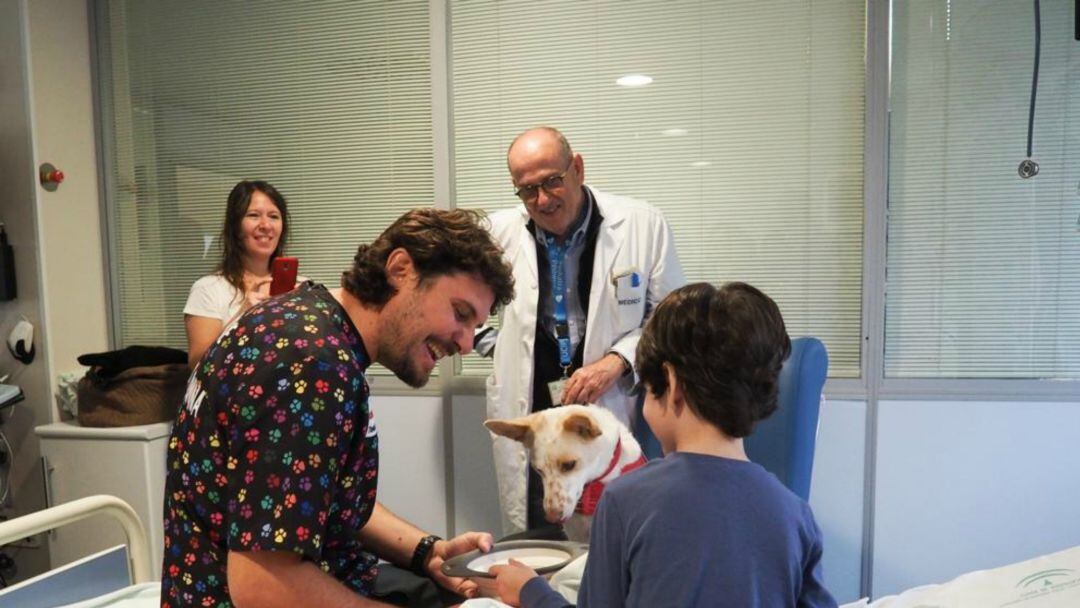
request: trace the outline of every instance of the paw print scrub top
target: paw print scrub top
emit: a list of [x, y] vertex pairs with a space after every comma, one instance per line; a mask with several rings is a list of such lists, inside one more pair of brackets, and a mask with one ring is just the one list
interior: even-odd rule
[[377, 432], [368, 405], [369, 389], [363, 373], [369, 364], [361, 336], [341, 306], [323, 285], [308, 284], [254, 307], [211, 347], [192, 375], [169, 441], [166, 479], [162, 606], [232, 607], [225, 575], [229, 551], [291, 551], [300, 555], [360, 594], [369, 596], [376, 572], [376, 557], [364, 551], [353, 535], [367, 522], [375, 505], [378, 468]]

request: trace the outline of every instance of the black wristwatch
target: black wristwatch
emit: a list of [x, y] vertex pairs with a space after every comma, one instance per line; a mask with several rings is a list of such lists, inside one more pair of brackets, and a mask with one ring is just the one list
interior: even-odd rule
[[410, 564], [410, 569], [419, 576], [425, 577], [429, 577], [431, 573], [426, 570], [426, 566], [429, 560], [431, 552], [436, 541], [442, 540], [441, 537], [434, 535], [428, 535], [421, 539], [414, 550]]

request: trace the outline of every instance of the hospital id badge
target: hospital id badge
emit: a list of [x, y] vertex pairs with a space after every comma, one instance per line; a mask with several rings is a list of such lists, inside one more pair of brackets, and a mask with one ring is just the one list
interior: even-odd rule
[[561, 398], [566, 384], [569, 378], [564, 377], [557, 380], [550, 382], [547, 384], [551, 398], [552, 406], [558, 406], [562, 405]]

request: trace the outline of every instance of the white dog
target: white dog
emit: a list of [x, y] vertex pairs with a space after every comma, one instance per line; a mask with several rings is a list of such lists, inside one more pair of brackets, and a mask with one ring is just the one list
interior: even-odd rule
[[508, 420], [487, 420], [484, 425], [493, 433], [522, 443], [530, 452], [530, 462], [543, 478], [545, 518], [552, 523], [562, 523], [569, 539], [588, 543], [592, 517], [604, 486], [626, 472], [644, 466], [645, 460], [640, 446], [626, 427], [606, 409], [595, 406], [568, 405], [548, 409], [520, 418]]

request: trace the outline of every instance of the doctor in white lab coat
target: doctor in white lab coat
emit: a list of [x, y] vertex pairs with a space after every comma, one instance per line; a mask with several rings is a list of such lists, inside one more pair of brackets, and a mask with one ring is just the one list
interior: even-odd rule
[[[633, 366], [637, 342], [648, 314], [666, 294], [685, 283], [669, 226], [660, 211], [640, 200], [605, 193], [584, 185], [584, 164], [559, 131], [544, 126], [521, 133], [507, 152], [512, 182], [524, 206], [493, 213], [491, 230], [514, 270], [516, 299], [501, 311], [499, 331], [477, 335], [477, 351], [490, 356], [493, 342], [494, 371], [487, 381], [487, 409], [490, 418], [512, 418], [562, 403], [595, 403], [608, 409], [631, 428], [636, 421], [636, 398], [629, 394], [635, 382]], [[510, 533], [550, 525], [543, 520], [539, 479], [528, 473], [527, 455], [519, 442], [493, 436], [495, 460], [505, 532]], [[556, 303], [555, 292], [564, 293], [565, 308]]]

